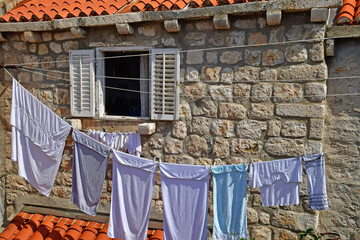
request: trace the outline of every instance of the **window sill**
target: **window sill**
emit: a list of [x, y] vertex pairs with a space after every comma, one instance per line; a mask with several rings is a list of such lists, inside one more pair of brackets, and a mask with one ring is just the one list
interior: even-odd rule
[[98, 120], [102, 120], [119, 121], [124, 121], [141, 122], [147, 122], [151, 119], [148, 117], [138, 117], [122, 116], [102, 116], [98, 118]]

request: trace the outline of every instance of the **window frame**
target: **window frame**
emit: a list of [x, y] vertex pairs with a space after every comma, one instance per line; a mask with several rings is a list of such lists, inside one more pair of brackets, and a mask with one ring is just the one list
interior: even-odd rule
[[[149, 56], [149, 65], [146, 71], [150, 74], [150, 60], [152, 47], [131, 46], [127, 47], [99, 47], [95, 49], [96, 62], [95, 86], [95, 109], [97, 119], [112, 120], [116, 120], [139, 121], [143, 121], [150, 120], [150, 112], [148, 117], [139, 117], [123, 116], [105, 115], [105, 108], [104, 97], [103, 86], [105, 86], [105, 61], [104, 57], [106, 52], [126, 52], [124, 51], [133, 52], [148, 52]], [[148, 99], [148, 104], [150, 109], [150, 93]], [[149, 90], [150, 88], [150, 81], [149, 83]], [[150, 78], [150, 76], [147, 77]]]

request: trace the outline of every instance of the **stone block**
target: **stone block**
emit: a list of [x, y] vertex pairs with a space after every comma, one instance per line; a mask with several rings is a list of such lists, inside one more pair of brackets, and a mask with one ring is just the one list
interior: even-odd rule
[[310, 119], [310, 125], [309, 134], [309, 138], [312, 139], [321, 140], [323, 138], [324, 130], [324, 120], [322, 119]]
[[305, 93], [306, 99], [312, 102], [321, 102], [326, 99], [326, 94], [327, 90], [326, 88], [326, 84], [318, 83], [307, 83], [305, 86]]
[[41, 34], [42, 33], [30, 31], [26, 31], [25, 33], [24, 31], [24, 39], [29, 42], [36, 43], [37, 43], [42, 41]]
[[156, 25], [154, 24], [144, 24], [146, 25], [139, 26], [138, 29], [138, 33], [147, 37], [155, 37], [157, 33]]
[[191, 120], [192, 116], [191, 110], [190, 106], [188, 102], [181, 102], [179, 105], [179, 120]]
[[243, 120], [241, 121], [240, 121], [236, 128], [236, 135], [241, 138], [257, 139], [261, 138], [263, 132], [266, 131], [267, 127], [267, 125], [265, 122], [253, 120]]
[[182, 121], [175, 121], [177, 122], [173, 122], [172, 135], [172, 137], [180, 139], [184, 139], [185, 138], [187, 134], [187, 130], [186, 123]]
[[254, 102], [266, 102], [271, 100], [272, 94], [272, 84], [268, 83], [259, 83], [261, 84], [257, 84], [253, 85], [251, 93], [251, 101]]
[[178, 164], [193, 165], [195, 164], [195, 159], [193, 157], [185, 155], [183, 155], [179, 156], [176, 160], [177, 165]]
[[242, 59], [242, 53], [238, 51], [226, 51], [222, 53], [221, 52], [220, 58], [221, 59], [219, 59], [221, 63], [230, 65], [234, 65], [241, 61]]
[[162, 44], [166, 47], [175, 47], [177, 46], [175, 38], [171, 37], [165, 37], [161, 39]]
[[197, 82], [199, 83], [195, 83], [188, 85], [185, 86], [184, 92], [187, 97], [193, 100], [201, 99], [202, 98], [206, 95], [207, 91], [207, 85], [201, 82]]
[[324, 118], [325, 114], [325, 107], [324, 105], [316, 104], [311, 105], [297, 104], [278, 104], [276, 108], [276, 113], [278, 116], [285, 117], [301, 117]]
[[206, 54], [206, 59], [208, 64], [217, 64], [218, 62], [218, 53], [214, 51], [215, 52], [211, 52], [207, 51]]
[[194, 157], [204, 157], [208, 155], [208, 145], [206, 139], [197, 135], [192, 135], [188, 137], [186, 142], [187, 148], [187, 153]]
[[216, 32], [212, 34], [209, 38], [208, 43], [213, 46], [223, 46], [225, 41], [225, 37], [223, 33], [219, 32]]
[[233, 24], [235, 28], [242, 29], [255, 29], [256, 27], [256, 19], [238, 19], [233, 23], [235, 24]]
[[285, 55], [287, 61], [291, 63], [298, 63], [306, 61], [308, 59], [308, 55], [307, 50], [304, 45], [300, 44], [295, 44], [297, 45], [290, 46], [286, 48]]
[[213, 23], [215, 27], [215, 29], [230, 29], [230, 25], [229, 21], [228, 14], [215, 14], [213, 18]]
[[221, 72], [220, 78], [220, 82], [222, 83], [226, 83], [229, 84], [233, 82], [234, 77], [234, 73], [232, 69], [233, 68], [224, 68]]
[[271, 31], [270, 32], [270, 37], [269, 42], [272, 43], [278, 42], [282, 42], [286, 41], [285, 34], [285, 26], [279, 26], [275, 27], [272, 27]]
[[256, 210], [252, 208], [248, 207], [247, 208], [247, 223], [250, 224], [257, 223], [258, 221], [258, 214]]
[[254, 45], [263, 44], [267, 43], [267, 37], [266, 35], [261, 33], [262, 32], [256, 32], [258, 33], [253, 33], [249, 35], [248, 41], [248, 45]]
[[38, 54], [40, 55], [44, 55], [48, 54], [48, 48], [46, 44], [39, 44], [38, 49]]
[[275, 137], [280, 136], [281, 126], [281, 122], [279, 121], [272, 120], [274, 121], [269, 121], [268, 130], [267, 135], [271, 137]]
[[273, 238], [276, 239], [281, 239], [285, 240], [283, 239], [290, 240], [298, 240], [299, 238], [297, 234], [292, 232], [288, 230], [282, 229], [278, 229], [274, 228], [273, 231], [273, 235], [274, 233]]
[[209, 86], [209, 92], [211, 97], [214, 101], [221, 102], [231, 102], [233, 99], [233, 90], [232, 86], [224, 85], [215, 85], [213, 86]]
[[58, 32], [54, 33], [54, 39], [58, 41], [68, 40], [73, 39], [77, 38], [76, 37], [71, 31], [65, 31], [61, 32]]
[[188, 82], [198, 82], [200, 80], [200, 76], [199, 72], [196, 68], [190, 67], [189, 66], [186, 70], [185, 81]]
[[228, 138], [229, 137], [234, 137], [235, 135], [234, 129], [233, 122], [228, 120], [214, 120], [211, 125], [210, 131], [213, 136], [220, 136]]
[[313, 22], [327, 22], [329, 15], [329, 9], [327, 8], [312, 8], [311, 11], [310, 21]]
[[61, 44], [54, 42], [50, 42], [49, 46], [52, 51], [53, 52], [57, 54], [61, 53], [62, 52], [62, 48]]
[[185, 34], [185, 42], [191, 46], [201, 46], [205, 45], [206, 34], [204, 33], [192, 32]]
[[259, 66], [261, 61], [261, 51], [257, 51], [246, 49], [245, 52], [245, 57], [244, 59], [246, 64], [253, 66]]
[[302, 137], [306, 136], [307, 131], [306, 126], [304, 123], [296, 121], [287, 121], [282, 124], [282, 126], [281, 135], [285, 137]]
[[322, 143], [319, 141], [314, 141], [308, 140], [305, 147], [305, 154], [307, 155], [318, 154], [322, 152]]
[[271, 49], [264, 51], [262, 54], [262, 65], [265, 66], [269, 66], [271, 67], [279, 65], [284, 63], [284, 54], [280, 51], [276, 49]]
[[274, 113], [274, 105], [272, 104], [263, 104], [255, 103], [250, 105], [248, 116], [249, 118], [259, 120], [265, 120], [270, 119], [273, 117]]
[[242, 84], [242, 83], [240, 84], [234, 84], [234, 88], [233, 92], [234, 102], [239, 103], [245, 103], [249, 101], [250, 99], [250, 95], [251, 85], [247, 84]]
[[324, 38], [325, 34], [325, 24], [303, 24], [299, 25], [292, 25], [290, 29], [286, 32], [286, 37], [291, 41], [297, 40], [314, 39], [320, 39]]
[[300, 102], [303, 98], [303, 91], [301, 85], [296, 83], [279, 83], [274, 85], [274, 102], [278, 102], [293, 103]]
[[259, 79], [260, 68], [256, 67], [247, 66], [243, 67], [235, 67], [234, 72], [234, 82], [247, 82], [252, 83], [258, 81]]
[[262, 150], [263, 146], [261, 141], [257, 141], [252, 139], [241, 139], [235, 138], [231, 140], [231, 154], [234, 155], [243, 155], [243, 156], [256, 154], [260, 152]]
[[191, 123], [189, 131], [191, 133], [199, 135], [205, 135], [209, 134], [210, 125], [212, 121], [212, 119], [203, 117], [194, 117]]
[[324, 44], [322, 43], [317, 43], [313, 45], [313, 46], [309, 51], [310, 59], [315, 62], [320, 62], [324, 61], [325, 58], [324, 53], [325, 52], [324, 48]]
[[244, 45], [245, 41], [245, 31], [233, 31], [229, 33], [225, 40], [226, 47], [227, 46], [240, 46]]
[[268, 10], [266, 13], [266, 19], [267, 23], [269, 26], [273, 26], [280, 25], [282, 16], [282, 11], [280, 10]]
[[266, 227], [262, 226], [253, 226], [250, 231], [250, 234], [251, 238], [255, 238], [257, 240], [270, 240], [272, 239], [271, 236], [272, 233], [270, 229]]
[[202, 31], [213, 30], [214, 26], [213, 27], [213, 22], [210, 20], [198, 20], [200, 21], [196, 21], [195, 26], [196, 29], [200, 31]]
[[77, 41], [66, 41], [62, 44], [64, 52], [69, 52], [71, 50], [77, 50], [78, 48], [79, 42]]
[[206, 98], [199, 100], [191, 104], [192, 114], [194, 116], [203, 116], [215, 118], [217, 115], [217, 107], [210, 99]]
[[261, 196], [259, 194], [255, 194], [253, 195], [252, 206], [254, 207], [258, 207], [262, 205], [262, 203]]
[[202, 64], [203, 62], [203, 51], [188, 51], [187, 54], [186, 63], [189, 64], [195, 65], [198, 64]]
[[162, 149], [164, 145], [164, 140], [162, 135], [160, 134], [156, 134], [152, 135], [148, 143], [149, 148], [154, 149]]
[[168, 154], [181, 154], [183, 151], [183, 142], [180, 140], [172, 138], [167, 138], [166, 140], [165, 138], [165, 143], [164, 152]]
[[273, 137], [275, 138], [270, 138], [266, 141], [264, 149], [269, 154], [280, 157], [290, 157], [302, 155], [304, 150], [305, 146], [304, 140], [298, 139], [291, 139], [287, 138]]
[[279, 210], [272, 211], [271, 214], [271, 224], [276, 227], [290, 229], [290, 230], [301, 231], [305, 231], [310, 228], [315, 229], [317, 229], [319, 220], [317, 215], [313, 215], [305, 213], [301, 213], [297, 212], [289, 211], [278, 209]]
[[277, 70], [275, 69], [266, 69], [260, 72], [260, 80], [267, 81], [273, 81], [277, 80]]
[[246, 116], [246, 109], [243, 105], [235, 103], [220, 103], [219, 106], [219, 118], [227, 119], [232, 120], [244, 119]]
[[72, 27], [71, 26], [70, 31], [75, 37], [76, 38], [86, 38], [86, 30], [84, 28], [78, 27]]
[[117, 30], [120, 35], [130, 35], [134, 33], [134, 29], [130, 24], [124, 23], [122, 24], [116, 24], [116, 26]]
[[174, 20], [165, 20], [164, 22], [164, 26], [167, 32], [180, 32], [181, 28], [179, 23], [177, 19], [172, 19]]
[[218, 158], [225, 158], [229, 156], [230, 154], [230, 145], [228, 140], [224, 138], [219, 137], [215, 137], [214, 139], [213, 148], [213, 155]]
[[[270, 215], [268, 213], [262, 212], [261, 212], [259, 218], [259, 220], [260, 224], [265, 225], [269, 225], [270, 223]], [[256, 195], [254, 196], [258, 196], [260, 195]], [[274, 239], [278, 239], [280, 238], [276, 238]]]
[[220, 80], [220, 72], [222, 68], [220, 67], [213, 67], [215, 68], [207, 67], [203, 67], [202, 72], [202, 80], [208, 82], [219, 82]]

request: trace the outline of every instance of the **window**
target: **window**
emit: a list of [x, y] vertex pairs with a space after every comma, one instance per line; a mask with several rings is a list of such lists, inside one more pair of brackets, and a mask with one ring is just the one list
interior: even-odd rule
[[119, 116], [123, 117], [150, 118], [156, 120], [178, 120], [179, 87], [179, 52], [175, 49], [159, 49], [133, 48], [98, 48], [95, 55], [95, 50], [75, 50], [70, 52], [71, 107], [71, 112], [73, 116], [82, 117], [115, 117]]

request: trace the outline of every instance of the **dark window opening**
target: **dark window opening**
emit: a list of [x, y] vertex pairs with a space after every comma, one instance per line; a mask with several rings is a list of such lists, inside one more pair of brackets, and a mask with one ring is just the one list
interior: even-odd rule
[[[104, 91], [105, 99], [105, 115], [128, 116], [132, 116], [136, 117], [141, 116], [141, 94], [138, 92], [141, 88], [139, 80], [133, 80], [141, 78], [141, 57], [139, 56], [140, 52], [107, 52], [104, 54], [105, 60], [105, 87]], [[115, 57], [119, 56], [119, 58]]]

